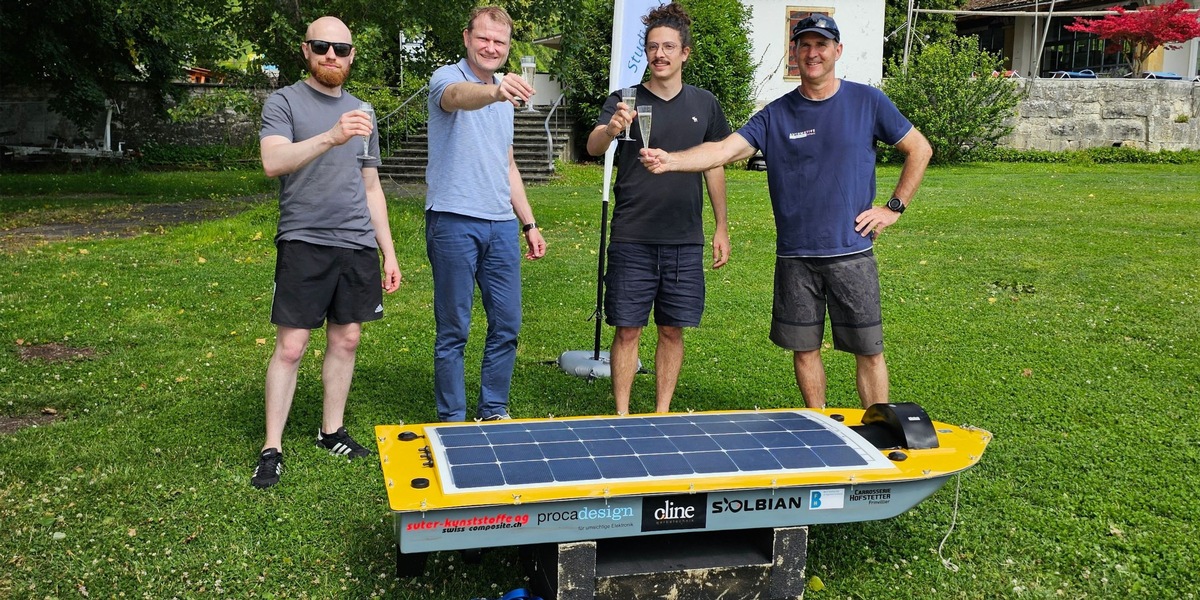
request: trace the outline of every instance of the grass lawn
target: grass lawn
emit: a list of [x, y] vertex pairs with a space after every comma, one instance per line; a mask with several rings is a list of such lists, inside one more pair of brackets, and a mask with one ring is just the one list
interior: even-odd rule
[[[1200, 528], [1194, 504], [1200, 478], [1197, 342], [1200, 330], [1200, 166], [988, 164], [931, 170], [911, 210], [878, 241], [893, 401], [918, 401], [936, 421], [981, 426], [996, 435], [981, 463], [962, 477], [956, 527], [942, 551], [960, 570], [945, 569], [937, 553], [955, 507], [954, 482], [905, 515], [886, 521], [811, 528], [808, 572], [824, 583], [807, 598], [1013, 598], [1195, 597]], [[34, 245], [0, 257], [0, 415], [12, 417], [57, 410], [59, 421], [0, 436], [0, 597], [265, 597], [455, 599], [497, 595], [525, 582], [512, 548], [486, 552], [482, 564], [465, 564], [457, 553], [435, 553], [424, 578], [395, 579], [391, 522], [377, 460], [346, 463], [317, 450], [311, 443], [319, 423], [321, 333], [315, 334], [300, 379], [285, 441], [286, 468], [282, 484], [262, 492], [247, 483], [263, 436], [262, 386], [274, 333], [269, 321], [277, 207], [267, 201], [231, 218], [178, 227], [133, 239], [83, 240]], [[705, 325], [690, 332], [674, 410], [800, 406], [788, 354], [768, 342], [774, 235], [764, 173], [729, 171], [732, 262], [709, 275]], [[609, 382], [577, 380], [548, 363], [565, 350], [591, 349], [601, 169], [571, 166], [561, 181], [529, 190], [550, 248], [545, 260], [524, 264], [525, 321], [510, 405], [516, 417], [612, 412]], [[424, 254], [422, 198], [390, 198], [391, 221], [405, 283], [385, 300], [386, 318], [365, 327], [346, 425], [360, 439], [370, 439], [374, 424], [433, 421], [431, 278]], [[258, 173], [1, 177], [0, 220], [7, 228], [38, 220], [38, 211], [82, 211], [81, 206], [258, 194], [269, 186]], [[851, 356], [827, 351], [830, 405], [857, 406]], [[50, 344], [93, 354], [62, 362], [22, 357]], [[634, 411], [652, 409], [653, 378], [641, 375], [634, 386]], [[483, 333], [481, 312], [468, 349], [467, 365], [478, 365]], [[880, 169], [880, 190], [890, 192], [898, 169]], [[641, 357], [652, 362], [652, 340], [648, 334]], [[477, 385], [478, 371], [468, 367], [468, 390]]]

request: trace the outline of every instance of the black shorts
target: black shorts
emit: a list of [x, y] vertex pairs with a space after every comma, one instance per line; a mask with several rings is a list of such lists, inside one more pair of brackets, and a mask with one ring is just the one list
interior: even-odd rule
[[875, 355], [883, 352], [883, 340], [879, 281], [876, 260], [871, 251], [847, 256], [826, 258], [776, 258], [773, 312], [770, 338], [776, 345], [794, 351], [810, 351], [819, 349], [823, 338], [826, 308], [828, 310], [835, 349], [859, 355]]
[[383, 316], [381, 274], [377, 248], [355, 249], [315, 245], [304, 242], [284, 240], [278, 243], [271, 322], [280, 326], [304, 329], [314, 329], [322, 327], [326, 320], [335, 324], [360, 323], [379, 319]]
[[608, 266], [605, 276], [606, 291], [604, 304], [607, 324], [618, 327], [643, 327], [647, 325], [652, 306], [656, 325], [676, 327], [695, 327], [700, 324], [705, 298], [705, 286], [702, 245], [661, 245], [615, 242], [608, 246]]

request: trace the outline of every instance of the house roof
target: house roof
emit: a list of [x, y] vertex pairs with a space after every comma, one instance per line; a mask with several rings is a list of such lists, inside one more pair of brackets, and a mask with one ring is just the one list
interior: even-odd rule
[[[1044, 12], [1048, 11], [1052, 3], [1050, 0], [969, 0], [961, 10], [968, 11], [997, 10], [1024, 10]], [[1071, 8], [1094, 7], [1098, 10], [1105, 10], [1116, 4], [1120, 4], [1120, 0], [1103, 0], [1099, 1], [1093, 0], [1059, 0], [1053, 3], [1056, 11]]]

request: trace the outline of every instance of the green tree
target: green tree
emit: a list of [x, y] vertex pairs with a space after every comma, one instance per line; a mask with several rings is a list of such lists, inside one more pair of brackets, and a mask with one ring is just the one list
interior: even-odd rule
[[6, 83], [18, 85], [46, 85], [51, 92], [50, 107], [79, 125], [86, 126], [104, 109], [106, 100], [114, 98], [123, 82], [141, 82], [153, 91], [160, 100], [166, 97], [170, 83], [181, 75], [180, 67], [193, 55], [215, 51], [222, 45], [222, 38], [206, 33], [208, 28], [220, 29], [229, 12], [229, 0], [195, 0], [185, 3], [149, 0], [6, 0], [0, 24], [0, 60], [10, 67], [5, 73]]
[[[711, 91], [716, 95], [733, 127], [746, 122], [753, 109], [752, 87], [754, 70], [749, 39], [750, 10], [736, 0], [683, 0], [682, 4], [692, 17], [693, 51], [684, 72], [685, 82]], [[562, 8], [564, 16], [562, 31], [563, 40], [562, 49], [552, 69], [558, 78], [574, 107], [577, 131], [585, 134], [576, 138], [586, 139], [595, 122], [595, 118], [609, 93], [608, 80], [611, 46], [613, 0], [573, 0]]]
[[105, 108], [106, 100], [119, 96], [123, 87], [133, 81], [149, 89], [161, 108], [174, 89], [170, 84], [183, 76], [182, 67], [192, 65], [213, 67], [222, 60], [246, 53], [246, 45], [229, 33], [242, 16], [244, 0], [188, 0], [184, 2], [163, 2], [156, 0], [7, 0], [0, 24], [0, 57], [5, 64], [22, 66], [6, 72], [6, 84], [45, 86], [51, 91], [50, 108], [86, 128]]
[[752, 12], [738, 0], [683, 0], [682, 3], [692, 17], [693, 52], [683, 72], [685, 82], [710, 91], [719, 99], [731, 127], [739, 127], [747, 121], [754, 109], [753, 88], [756, 65], [753, 60], [748, 25]]
[[[886, 0], [885, 9], [885, 31], [884, 54], [885, 66], [893, 64], [903, 64], [904, 50], [908, 32], [905, 27], [907, 21], [909, 0]], [[914, 15], [912, 53], [918, 52], [926, 45], [956, 37], [955, 15], [945, 14], [918, 13]], [[966, 0], [920, 0], [919, 7], [926, 9], [951, 10], [960, 9], [966, 4]], [[893, 74], [889, 67], [887, 75]]]
[[978, 48], [977, 40], [973, 37], [955, 38], [927, 45], [911, 57], [907, 70], [902, 70], [895, 58], [888, 62], [893, 75], [883, 82], [882, 89], [905, 115], [929, 140], [934, 150], [933, 161], [939, 163], [959, 162], [973, 148], [995, 146], [997, 141], [1013, 129], [1008, 123], [1015, 114], [1021, 95], [1014, 80], [991, 75], [1002, 68], [1002, 59]]
[[[188, 65], [217, 69], [239, 83], [255, 83], [265, 64], [278, 67], [282, 84], [297, 81], [307, 72], [299, 49], [307, 23], [323, 15], [337, 15], [350, 26], [361, 50], [356, 77], [376, 85], [395, 85], [398, 81], [398, 33], [422, 42], [422, 50], [406, 58], [405, 67], [415, 79], [426, 79], [435, 67], [457, 60], [462, 53], [462, 29], [477, 0], [443, 0], [435, 3], [410, 0], [330, 0], [320, 3], [274, 0], [71, 0], [5, 0], [0, 25], [0, 57], [5, 64], [21, 66], [6, 73], [6, 84], [48, 86], [53, 94], [50, 107], [80, 124], [89, 124], [126, 82], [138, 82], [152, 89], [163, 101]], [[555, 30], [564, 7], [554, 0], [500, 0], [516, 20], [515, 40], [532, 39]]]

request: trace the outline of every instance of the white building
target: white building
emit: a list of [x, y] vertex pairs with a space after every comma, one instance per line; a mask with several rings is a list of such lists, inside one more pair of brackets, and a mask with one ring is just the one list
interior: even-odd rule
[[[1065, 27], [1073, 23], [1076, 17], [1101, 18], [1096, 12], [1109, 10], [1116, 2], [1112, 0], [970, 0], [957, 17], [959, 35], [978, 35], [983, 48], [1003, 56], [1009, 68], [1024, 77], [1049, 76], [1056, 72], [1078, 72], [1089, 70], [1101, 76], [1120, 76], [1129, 71], [1128, 57], [1104, 52], [1106, 43], [1090, 34], [1067, 31]], [[1172, 50], [1160, 49], [1148, 58], [1144, 71], [1173, 73], [1184, 79], [1195, 77], [1200, 66], [1200, 39], [1193, 39]], [[1150, 0], [1121, 4], [1128, 10], [1136, 10], [1139, 6], [1162, 5], [1171, 0]]]
[[783, 0], [742, 0], [743, 4], [752, 10], [749, 26], [752, 45], [752, 60], [759, 62], [754, 80], [755, 102], [759, 107], [797, 88], [799, 78], [790, 57], [790, 31], [792, 24], [813, 13], [822, 13], [833, 17], [839, 28], [844, 51], [836, 72], [840, 78], [876, 86], [881, 81], [883, 72], [884, 0], [821, 0], [809, 3]]

